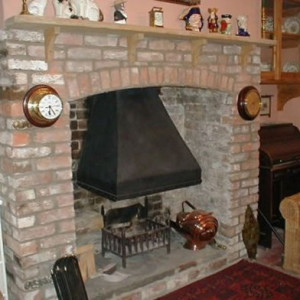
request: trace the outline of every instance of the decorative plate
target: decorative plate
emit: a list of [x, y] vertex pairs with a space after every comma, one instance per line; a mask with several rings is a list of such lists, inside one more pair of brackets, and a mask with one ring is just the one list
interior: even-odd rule
[[283, 67], [283, 72], [299, 72], [299, 65], [298, 63], [286, 62]]
[[284, 23], [284, 28], [287, 33], [298, 34], [300, 31], [300, 20], [298, 18], [294, 17], [289, 17], [291, 18], [287, 18]]

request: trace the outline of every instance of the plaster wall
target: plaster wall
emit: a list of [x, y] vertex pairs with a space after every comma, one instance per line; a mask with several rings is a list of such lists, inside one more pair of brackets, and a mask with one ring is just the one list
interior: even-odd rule
[[[205, 22], [205, 25], [203, 31], [207, 32], [208, 7], [214, 7], [218, 8], [218, 15], [220, 20], [222, 14], [228, 13], [232, 14], [233, 34], [237, 31], [236, 18], [239, 15], [247, 15], [249, 20], [248, 28], [252, 37], [259, 37], [260, 31], [260, 5], [261, 1], [256, 1], [248, 0], [244, 1], [236, 0], [225, 1], [219, 0], [202, 0], [200, 5]], [[163, 8], [164, 14], [164, 24], [166, 28], [173, 28], [184, 29], [184, 22], [179, 20], [179, 16], [186, 7], [187, 6], [152, 0], [128, 0], [126, 3], [126, 11], [128, 15], [128, 24], [148, 26], [149, 24], [149, 17], [148, 12], [155, 6]], [[4, 21], [10, 17], [19, 14], [22, 8], [22, 0], [0, 0], [0, 28], [4, 26]], [[113, 15], [114, 9], [112, 6], [113, 0], [106, 1], [94, 0], [102, 11], [104, 15], [104, 22], [113, 22]], [[48, 1], [45, 13], [46, 16], [54, 16], [52, 0], [48, 0]]]

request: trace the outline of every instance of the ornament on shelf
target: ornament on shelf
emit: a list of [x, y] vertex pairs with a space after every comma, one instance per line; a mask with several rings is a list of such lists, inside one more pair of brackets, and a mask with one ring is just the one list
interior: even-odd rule
[[76, 9], [76, 15], [80, 18], [87, 19], [91, 21], [103, 21], [103, 15], [101, 11], [97, 5], [94, 1], [95, 0], [73, 0], [70, 2], [72, 2]]
[[203, 26], [203, 19], [200, 8], [199, 6], [193, 6], [185, 9], [180, 16], [179, 19], [185, 21], [185, 29], [191, 31], [196, 31], [200, 32], [202, 30]]
[[162, 27], [164, 26], [163, 21], [163, 9], [160, 7], [153, 7], [151, 11], [149, 12], [150, 18], [150, 26], [155, 27]]
[[113, 4], [114, 8], [115, 8], [114, 17], [114, 22], [120, 24], [125, 24], [127, 23], [127, 19], [128, 17], [126, 12], [125, 11], [125, 3], [128, 1], [124, 0], [115, 0]]
[[22, 0], [22, 10], [20, 14], [23, 15], [30, 15], [30, 13], [28, 9], [28, 7], [27, 0]]
[[224, 34], [230, 35], [232, 30], [232, 22], [231, 24], [232, 15], [230, 14], [224, 14], [220, 17], [222, 17], [222, 19], [220, 23], [221, 26], [220, 31], [223, 35]]
[[69, 0], [53, 0], [53, 4], [55, 11], [55, 13], [56, 17], [65, 18], [73, 18], [75, 15], [76, 17], [76, 8], [73, 3]]
[[247, 16], [243, 15], [241, 15], [237, 17], [238, 32], [237, 35], [240, 36], [250, 36], [250, 35], [247, 29]]
[[209, 8], [208, 10], [209, 14], [208, 21], [208, 28], [210, 33], [214, 33], [218, 32], [219, 25], [218, 24], [218, 18], [217, 13], [218, 9], [216, 8]]
[[55, 9], [55, 13], [57, 17], [66, 18], [82, 19], [86, 19], [92, 21], [103, 21], [103, 15], [101, 11], [98, 7], [94, 0], [53, 0], [53, 4]]
[[48, 0], [31, 0], [28, 4], [28, 10], [30, 14], [38, 16], [43, 16], [47, 3]]

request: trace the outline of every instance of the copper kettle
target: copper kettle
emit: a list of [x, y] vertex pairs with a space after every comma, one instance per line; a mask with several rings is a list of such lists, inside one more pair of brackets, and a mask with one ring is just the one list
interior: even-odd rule
[[[171, 222], [171, 226], [175, 229], [182, 235], [186, 238], [185, 248], [193, 250], [198, 250], [204, 248], [206, 244], [213, 240], [217, 232], [218, 226], [218, 222], [216, 218], [212, 216], [212, 213], [201, 210], [197, 210], [190, 202], [184, 201], [182, 204], [182, 212], [177, 213], [176, 222]], [[190, 212], [185, 212], [184, 209], [185, 204], [194, 210]]]

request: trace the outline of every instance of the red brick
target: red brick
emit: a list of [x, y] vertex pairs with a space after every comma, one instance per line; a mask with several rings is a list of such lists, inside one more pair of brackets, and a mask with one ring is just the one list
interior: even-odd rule
[[65, 168], [67, 167], [70, 168], [72, 163], [71, 158], [70, 156], [55, 156], [53, 157], [42, 158], [37, 160], [36, 161], [36, 167], [38, 171], [53, 170]]
[[73, 218], [75, 215], [74, 207], [73, 206], [69, 206], [67, 207], [62, 207], [58, 209], [55, 209], [40, 213], [38, 216], [38, 220], [39, 224], [46, 224], [58, 221], [65, 219]]
[[53, 178], [52, 173], [48, 172], [37, 172], [35, 173], [27, 174], [15, 179], [13, 184], [15, 188], [21, 188], [19, 187], [25, 188], [29, 188], [29, 187], [47, 184], [51, 183]]
[[9, 102], [5, 103], [0, 106], [1, 113], [6, 116], [15, 117], [19, 117], [24, 116], [22, 102], [20, 101], [18, 102]]
[[64, 142], [69, 143], [71, 134], [70, 135], [70, 130], [66, 129], [65, 130], [59, 129], [61, 130], [51, 130], [47, 131], [41, 130], [37, 131], [34, 138], [34, 142], [43, 144], [44, 143], [55, 143]]
[[131, 80], [131, 84], [137, 86], [139, 85], [139, 69], [137, 68], [131, 68], [130, 73]]
[[2, 165], [2, 170], [9, 174], [15, 174], [28, 172], [32, 171], [32, 167], [31, 162], [27, 160], [25, 161], [19, 161], [7, 159], [3, 159], [2, 162], [1, 167]]
[[71, 192], [72, 194], [73, 190], [73, 185], [71, 181], [62, 182], [54, 183], [51, 181], [46, 185], [42, 187], [37, 187], [36, 190], [37, 197], [46, 197], [55, 195], [68, 193]]
[[111, 72], [111, 87], [115, 89], [120, 88], [121, 84], [121, 80], [120, 73], [118, 69], [113, 69]]
[[25, 269], [29, 267], [35, 266], [35, 268], [37, 264], [41, 264], [45, 262], [48, 262], [52, 260], [56, 257], [56, 254], [57, 250], [55, 249], [48, 249], [45, 251], [41, 251], [37, 254], [32, 255], [20, 258], [19, 263], [20, 261], [21, 266]]
[[48, 224], [45, 226], [37, 226], [30, 228], [23, 229], [16, 233], [17, 237], [15, 237], [18, 241], [23, 242], [31, 240], [34, 238], [35, 239], [44, 238], [42, 237], [53, 235], [55, 232], [55, 224]]
[[58, 231], [59, 233], [70, 232], [75, 232], [75, 220], [73, 219], [71, 220], [65, 220], [57, 223]]
[[74, 198], [73, 193], [69, 193], [71, 194], [66, 194], [57, 196], [56, 202], [57, 202], [58, 207], [62, 207], [72, 205], [74, 202]]
[[149, 81], [148, 76], [148, 68], [144, 67], [143, 67], [141, 68], [140, 69], [140, 81], [141, 85], [147, 85]]
[[110, 75], [109, 71], [104, 70], [106, 71], [100, 71], [101, 87], [105, 90], [110, 89], [111, 85], [111, 82]]
[[80, 92], [82, 95], [86, 95], [90, 94], [91, 88], [91, 82], [90, 78], [87, 73], [82, 73], [77, 76], [78, 85], [80, 86]]
[[130, 73], [128, 68], [121, 68], [120, 73], [121, 71], [121, 79], [122, 87], [128, 87], [130, 84]]
[[30, 138], [30, 134], [26, 132], [14, 132], [12, 136], [12, 144], [11, 146], [15, 147], [26, 146], [30, 143], [31, 139]]
[[67, 243], [68, 244], [74, 242], [76, 238], [75, 233], [64, 233], [66, 234], [61, 234], [53, 236], [46, 238], [40, 240], [40, 247], [43, 249], [45, 249], [59, 246]]
[[51, 199], [35, 201], [28, 201], [18, 206], [17, 205], [16, 211], [18, 216], [23, 216], [39, 212], [46, 210], [53, 209], [55, 206], [54, 200], [51, 198]]
[[31, 255], [37, 253], [38, 246], [37, 245], [36, 241], [31, 241], [23, 243], [20, 243], [11, 237], [5, 234], [4, 235], [4, 239], [7, 246], [19, 256], [24, 256]]
[[77, 32], [76, 34], [74, 33], [62, 33], [56, 38], [56, 42], [57, 44], [68, 45], [82, 45], [84, 40], [82, 35]]

